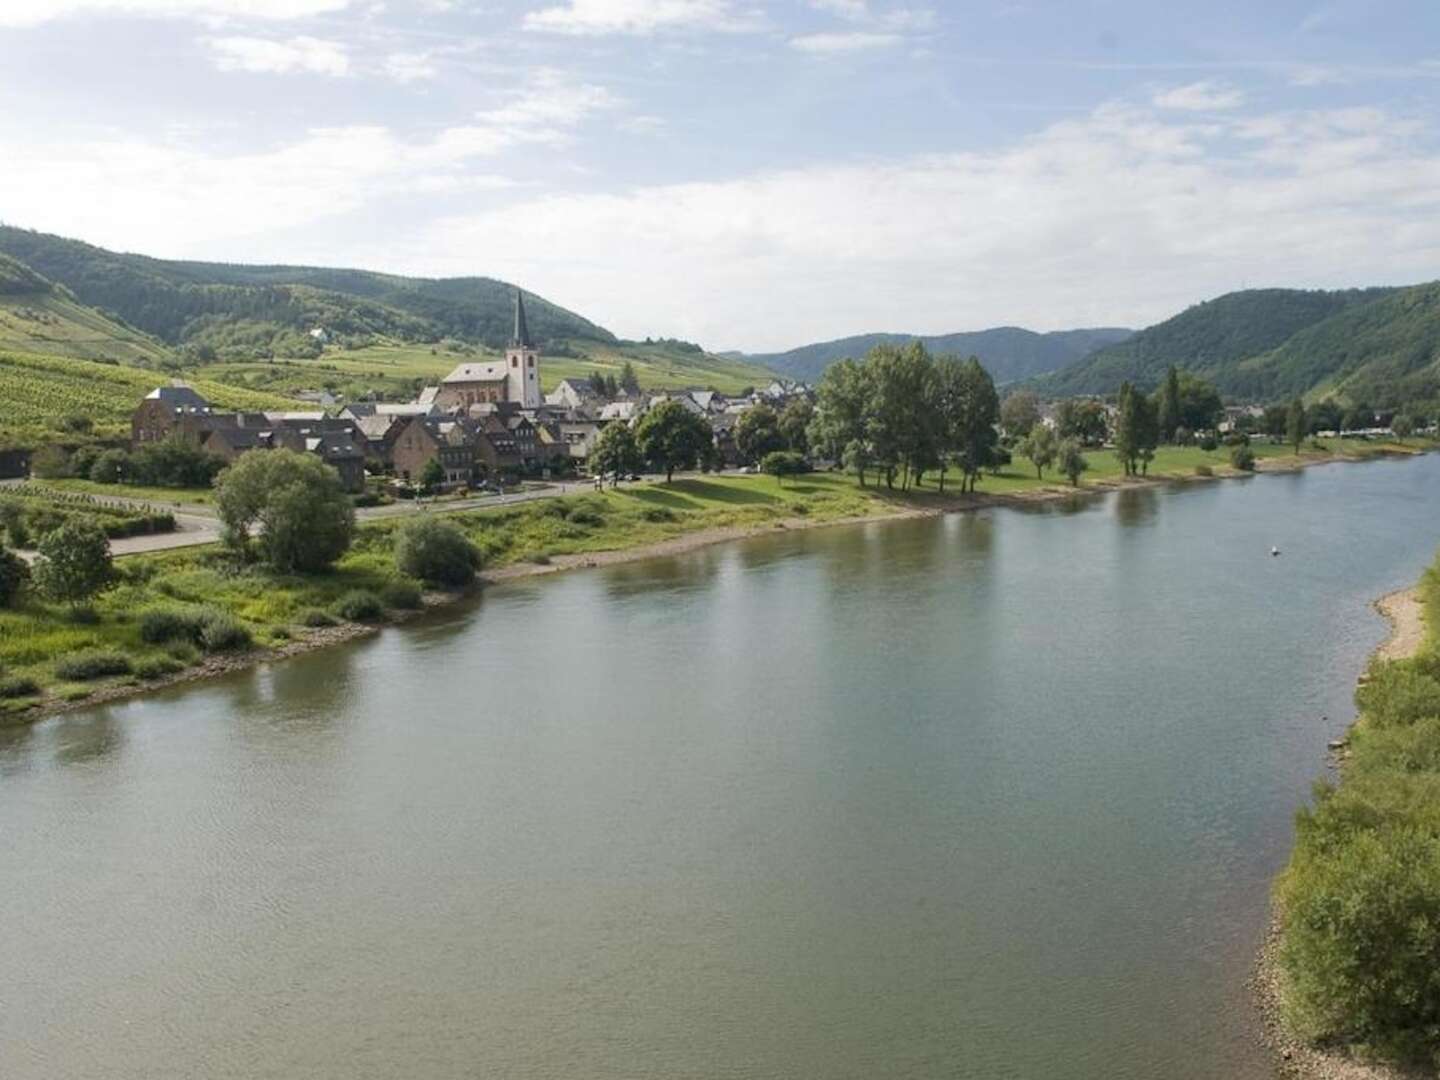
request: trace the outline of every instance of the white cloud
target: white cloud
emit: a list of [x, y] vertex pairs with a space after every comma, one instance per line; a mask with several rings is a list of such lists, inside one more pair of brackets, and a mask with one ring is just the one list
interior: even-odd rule
[[930, 28], [935, 22], [935, 12], [928, 8], [910, 8], [902, 7], [879, 11], [871, 7], [868, 0], [810, 0], [810, 7], [853, 23], [864, 24], [892, 31], [919, 30]]
[[349, 74], [350, 65], [346, 47], [341, 43], [303, 36], [280, 40], [234, 36], [208, 39], [216, 67], [223, 71], [288, 74], [298, 72], [339, 77]]
[[394, 53], [387, 56], [383, 63], [384, 72], [390, 78], [402, 84], [435, 78], [440, 72], [432, 54], [424, 52], [411, 52], [409, 53]]
[[892, 47], [904, 39], [898, 34], [855, 31], [851, 32], [825, 32], [795, 37], [789, 42], [792, 48], [805, 52], [829, 55]]
[[62, 18], [82, 16], [132, 16], [209, 19], [219, 17], [242, 17], [276, 20], [295, 19], [338, 11], [349, 6], [351, 0], [0, 0], [0, 26], [20, 27], [37, 25]]
[[530, 13], [524, 18], [525, 29], [579, 35], [628, 34], [646, 35], [665, 30], [714, 30], [731, 32], [756, 29], [762, 22], [754, 13], [737, 11], [729, 0], [569, 0], [562, 4]]
[[1239, 90], [1224, 83], [1201, 81], [1159, 92], [1153, 97], [1153, 104], [1160, 108], [1190, 111], [1222, 111], [1237, 108], [1244, 102], [1244, 94]]

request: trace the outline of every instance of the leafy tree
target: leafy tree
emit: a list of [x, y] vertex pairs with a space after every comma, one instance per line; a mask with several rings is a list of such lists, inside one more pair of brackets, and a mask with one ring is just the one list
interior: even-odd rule
[[1119, 397], [1119, 408], [1114, 435], [1115, 453], [1122, 463], [1126, 476], [1136, 475], [1142, 463], [1147, 466], [1157, 442], [1158, 429], [1154, 407], [1147, 397], [1126, 381], [1121, 387]]
[[713, 444], [713, 434], [707, 422], [674, 400], [665, 400], [647, 412], [636, 428], [636, 440], [643, 458], [666, 473], [666, 483], [670, 482], [676, 469], [693, 468]]
[[1041, 420], [1039, 396], [1030, 391], [1020, 391], [1007, 396], [1000, 406], [1000, 423], [1008, 437], [1019, 439], [1026, 438]]
[[999, 419], [999, 399], [992, 380], [977, 358], [973, 356], [954, 369], [952, 397], [946, 421], [954, 454], [963, 474], [962, 489], [973, 492], [980, 473], [991, 461], [998, 443], [998, 435], [995, 426]]
[[14, 606], [22, 594], [30, 579], [30, 569], [24, 560], [0, 545], [0, 608]]
[[807, 440], [813, 452], [830, 461], [843, 461], [847, 468], [855, 468], [862, 488], [865, 484], [865, 470], [869, 467], [870, 457], [865, 428], [865, 413], [868, 394], [868, 380], [863, 367], [853, 359], [844, 359], [833, 364], [825, 371], [817, 388], [818, 404], [807, 431]]
[[432, 493], [445, 483], [446, 474], [437, 454], [427, 460], [421, 469], [418, 480], [423, 492]]
[[1182, 423], [1180, 381], [1177, 367], [1172, 364], [1168, 369], [1165, 381], [1158, 394], [1157, 407], [1158, 441], [1165, 443], [1173, 443], [1176, 430]]
[[1308, 432], [1306, 413], [1302, 400], [1296, 396], [1288, 406], [1286, 421], [1286, 440], [1297, 453]]
[[99, 454], [89, 471], [89, 479], [95, 482], [105, 484], [118, 484], [126, 478], [129, 468], [129, 456], [125, 451], [118, 449], [109, 449]]
[[145, 444], [130, 456], [128, 478], [134, 482], [147, 485], [189, 488], [209, 488], [226, 463], [223, 459], [178, 436], [172, 436], [157, 443]]
[[481, 563], [481, 554], [457, 525], [427, 514], [407, 522], [400, 530], [395, 545], [396, 566], [402, 573], [429, 583], [451, 587], [463, 586], [471, 582]]
[[934, 422], [921, 412], [924, 404], [933, 400], [931, 382], [935, 376], [933, 363], [923, 344], [917, 341], [902, 349], [885, 345], [875, 346], [867, 356], [864, 366], [868, 389], [864, 415], [865, 433], [873, 459], [884, 469], [887, 487], [893, 488], [897, 472], [903, 467], [902, 488], [907, 487], [911, 473], [917, 464], [922, 466], [934, 453]]
[[1343, 427], [1345, 431], [1361, 431], [1373, 427], [1375, 418], [1373, 409], [1369, 404], [1357, 403], [1347, 410], [1344, 418]]
[[1178, 422], [1192, 431], [1210, 430], [1216, 427], [1224, 411], [1221, 397], [1214, 384], [1182, 369], [1178, 374]]
[[33, 454], [30, 467], [32, 475], [44, 479], [54, 479], [70, 476], [70, 457], [60, 446], [48, 445], [42, 447]]
[[1339, 432], [1343, 428], [1344, 412], [1340, 405], [1332, 398], [1327, 398], [1312, 407], [1309, 411], [1309, 426], [1311, 434], [1317, 434], [1323, 431]]
[[786, 405], [779, 418], [779, 428], [789, 448], [803, 455], [809, 452], [808, 430], [815, 416], [814, 407], [808, 399], [803, 397], [796, 397]]
[[78, 606], [113, 584], [113, 568], [108, 539], [99, 526], [85, 519], [73, 519], [41, 537], [38, 549], [39, 556], [33, 571], [35, 581], [42, 594], [54, 601]]
[[1043, 471], [1055, 463], [1059, 447], [1059, 441], [1054, 431], [1043, 423], [1035, 425], [1019, 446], [1019, 452], [1031, 461], [1037, 471], [1037, 479], [1043, 479]]
[[771, 452], [786, 449], [786, 440], [780, 429], [780, 418], [772, 407], [763, 403], [754, 406], [741, 414], [735, 425], [734, 436], [736, 447], [747, 462], [757, 462]]
[[1407, 414], [1398, 414], [1392, 420], [1391, 429], [1396, 438], [1402, 442], [1413, 434], [1416, 426], [1414, 420]]
[[640, 381], [633, 365], [628, 359], [622, 366], [619, 380], [620, 386], [629, 394], [633, 396], [640, 392]]
[[1247, 472], [1254, 471], [1256, 463], [1255, 453], [1247, 443], [1234, 446], [1231, 452], [1231, 463], [1236, 469]]
[[260, 529], [258, 541], [264, 560], [281, 572], [325, 570], [348, 549], [354, 530], [354, 508], [334, 469], [312, 455], [286, 450], [248, 451], [217, 478], [216, 506], [223, 525], [225, 542], [246, 557], [252, 553], [251, 532]]
[[1056, 461], [1059, 469], [1069, 480], [1072, 486], [1078, 486], [1080, 476], [1089, 468], [1089, 463], [1083, 451], [1082, 445], [1077, 439], [1068, 438], [1060, 441], [1056, 450]]
[[1097, 446], [1103, 444], [1109, 433], [1109, 426], [1104, 406], [1098, 401], [1091, 399], [1068, 399], [1060, 404], [1057, 411], [1057, 432], [1062, 439], [1070, 438], [1078, 440], [1084, 446]]
[[602, 477], [606, 474], [612, 474], [617, 484], [621, 476], [630, 474], [638, 470], [643, 462], [633, 430], [622, 421], [612, 421], [600, 433], [592, 450], [589, 463], [591, 471]]
[[1285, 437], [1288, 423], [1288, 410], [1286, 406], [1280, 405], [1266, 406], [1260, 425], [1261, 430], [1267, 435], [1275, 439], [1281, 439]]
[[804, 473], [809, 467], [803, 455], [795, 451], [782, 450], [769, 452], [762, 458], [760, 466], [763, 473], [776, 477], [779, 484], [783, 487], [784, 477]]

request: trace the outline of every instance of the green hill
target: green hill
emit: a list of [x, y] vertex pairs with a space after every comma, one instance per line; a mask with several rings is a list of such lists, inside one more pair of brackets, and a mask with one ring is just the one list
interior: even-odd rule
[[1126, 380], [1148, 389], [1157, 386], [1172, 363], [1214, 381], [1224, 395], [1235, 397], [1267, 399], [1310, 390], [1330, 376], [1312, 368], [1304, 378], [1272, 366], [1263, 373], [1252, 370], [1255, 358], [1274, 352], [1301, 333], [1353, 309], [1357, 311], [1390, 296], [1395, 290], [1381, 288], [1330, 292], [1276, 289], [1238, 291], [1200, 304], [1134, 335], [1129, 340], [1099, 349], [1077, 363], [1035, 381], [1036, 388], [1051, 395], [1111, 394]]
[[902, 345], [918, 339], [935, 355], [977, 355], [999, 384], [1054, 371], [1074, 362], [1095, 349], [1128, 338], [1134, 331], [1117, 328], [1102, 328], [1040, 333], [1016, 327], [1002, 327], [980, 331], [929, 336], [892, 333], [865, 334], [804, 346], [781, 353], [744, 356], [746, 360], [800, 381], [816, 382], [831, 363], [843, 358], [861, 358], [878, 344]]

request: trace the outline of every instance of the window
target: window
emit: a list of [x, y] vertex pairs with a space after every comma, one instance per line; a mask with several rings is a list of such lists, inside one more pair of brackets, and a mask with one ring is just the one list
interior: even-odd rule
[[515, 368], [519, 366], [518, 361], [518, 357], [512, 357], [512, 368]]

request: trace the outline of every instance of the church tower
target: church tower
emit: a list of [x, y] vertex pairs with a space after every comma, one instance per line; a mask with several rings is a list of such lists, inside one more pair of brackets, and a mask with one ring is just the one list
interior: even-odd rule
[[530, 340], [521, 290], [517, 288], [515, 293], [514, 310], [514, 329], [506, 353], [506, 400], [520, 404], [523, 409], [537, 409], [543, 404], [539, 375], [539, 353]]

